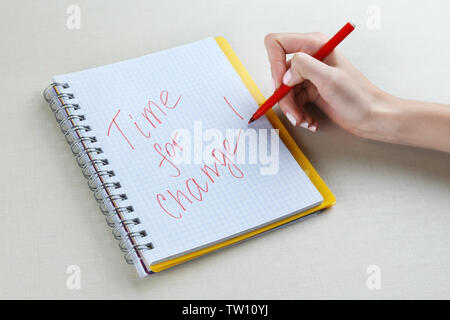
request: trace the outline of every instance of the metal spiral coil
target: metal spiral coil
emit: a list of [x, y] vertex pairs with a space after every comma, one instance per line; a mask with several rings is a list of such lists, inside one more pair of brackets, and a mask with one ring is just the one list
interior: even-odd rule
[[85, 158], [86, 156], [90, 158], [94, 155], [96, 154], [98, 155], [103, 153], [103, 150], [100, 148], [96, 148], [88, 147], [77, 153], [75, 157], [77, 162], [80, 167], [84, 166], [89, 160], [85, 162]]
[[70, 137], [76, 132], [80, 133], [82, 131], [86, 132], [90, 132], [91, 130], [90, 126], [82, 125], [76, 125], [70, 128], [71, 129], [66, 130], [65, 137], [66, 141], [69, 143], [73, 142], [73, 140], [70, 140]]
[[91, 160], [86, 162], [84, 165], [80, 166], [83, 174], [86, 179], [90, 176], [89, 171], [92, 167], [94, 164], [98, 166], [103, 165], [107, 165], [110, 163], [106, 160], [108, 159], [93, 159]]
[[64, 103], [54, 111], [55, 117], [58, 123], [59, 123], [63, 120], [64, 116], [63, 112], [67, 112], [66, 113], [71, 109], [73, 110], [77, 110], [80, 108], [78, 104], [66, 104]]
[[109, 227], [110, 226], [112, 228], [115, 226], [116, 222], [116, 216], [120, 214], [125, 214], [129, 213], [134, 212], [134, 210], [132, 206], [129, 206], [125, 207], [118, 207], [111, 211], [107, 210], [102, 211], [102, 212], [105, 216], [105, 219]]
[[[72, 113], [81, 110], [80, 105], [71, 101], [75, 99], [74, 93], [60, 92], [61, 91], [70, 88], [69, 84], [55, 82], [46, 88], [43, 93], [45, 99], [48, 103], [65, 138], [77, 162], [81, 169], [83, 175], [87, 180], [89, 188], [91, 189], [108, 226], [112, 227], [112, 233], [115, 239], [119, 240], [119, 249], [124, 252], [124, 257], [127, 263], [131, 264], [135, 263], [135, 257], [142, 260], [142, 252], [153, 249], [152, 243], [141, 244], [136, 240], [147, 236], [146, 231], [136, 231], [130, 228], [136, 226], [141, 225], [141, 221], [137, 218], [130, 219], [125, 216], [135, 211], [132, 206], [120, 206], [120, 203], [128, 199], [127, 195], [123, 193], [116, 193], [121, 187], [120, 182], [113, 182], [105, 180], [115, 176], [114, 171], [106, 169], [105, 166], [109, 165], [109, 160], [96, 157], [104, 152], [100, 147], [95, 146], [97, 139], [95, 136], [88, 136], [85, 134], [91, 131], [91, 127], [82, 123], [87, 120], [84, 114]], [[153, 272], [145, 270], [149, 273]]]

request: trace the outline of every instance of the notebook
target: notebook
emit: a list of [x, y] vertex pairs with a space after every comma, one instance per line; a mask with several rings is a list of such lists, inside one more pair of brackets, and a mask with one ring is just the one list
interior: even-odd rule
[[248, 120], [262, 102], [264, 98], [224, 38], [208, 38], [196, 42], [132, 59], [73, 73], [53, 77], [53, 83], [45, 90], [44, 94], [103, 214], [128, 263], [135, 265], [139, 276], [143, 277], [291, 222], [332, 205], [335, 201], [333, 195], [289, 135], [273, 111], [248, 126]]

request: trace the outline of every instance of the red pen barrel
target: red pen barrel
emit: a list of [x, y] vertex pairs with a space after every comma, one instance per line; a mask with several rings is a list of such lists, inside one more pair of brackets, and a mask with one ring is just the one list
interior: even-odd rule
[[355, 29], [354, 25], [348, 22], [324, 45], [313, 55], [313, 57], [320, 61], [324, 60], [339, 43], [344, 39]]
[[271, 108], [280, 100], [286, 95], [288, 94], [291, 89], [292, 88], [283, 84], [279, 89], [277, 89], [271, 97], [265, 101], [257, 111], [253, 117], [255, 120], [266, 113], [270, 108]]
[[[321, 61], [325, 59], [341, 41], [347, 37], [355, 28], [353, 24], [348, 22], [326, 43], [312, 56]], [[276, 90], [270, 98], [266, 100], [250, 119], [249, 123], [250, 123], [258, 119], [277, 103], [290, 91], [292, 87], [287, 86], [283, 84], [281, 87]]]

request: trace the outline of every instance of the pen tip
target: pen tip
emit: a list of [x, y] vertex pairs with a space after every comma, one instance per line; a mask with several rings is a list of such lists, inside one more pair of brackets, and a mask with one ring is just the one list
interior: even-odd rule
[[255, 119], [254, 119], [252, 116], [248, 122], [248, 124], [252, 123]]

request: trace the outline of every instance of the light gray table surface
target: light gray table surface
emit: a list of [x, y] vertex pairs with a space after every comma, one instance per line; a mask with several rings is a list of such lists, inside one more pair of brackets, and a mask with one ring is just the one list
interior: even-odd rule
[[[289, 299], [312, 298], [450, 298], [450, 156], [444, 153], [362, 140], [348, 134], [320, 115], [320, 130], [315, 134], [293, 127], [282, 117], [291, 134], [335, 194], [338, 202], [327, 213], [157, 274], [146, 280], [139, 280], [134, 269], [126, 264], [49, 110], [42, 97], [42, 92], [53, 76], [139, 56], [211, 36], [225, 36], [266, 97], [271, 93], [270, 70], [263, 43], [264, 35], [270, 32], [300, 32], [321, 31], [331, 35], [349, 19], [359, 27], [339, 48], [375, 84], [398, 96], [450, 104], [450, 44], [449, 1], [360, 1], [195, 1], [57, 1], [0, 1], [0, 86], [2, 101], [0, 119], [1, 154], [0, 163], [0, 298], [190, 298]], [[68, 6], [75, 4], [81, 9], [81, 27], [78, 31], [67, 28]], [[66, 286], [69, 265], [79, 266], [81, 273], [81, 289], [72, 291]], [[380, 268], [380, 289], [369, 289], [367, 269], [373, 265]], [[371, 5], [380, 10], [380, 25], [370, 24], [373, 13]]]

